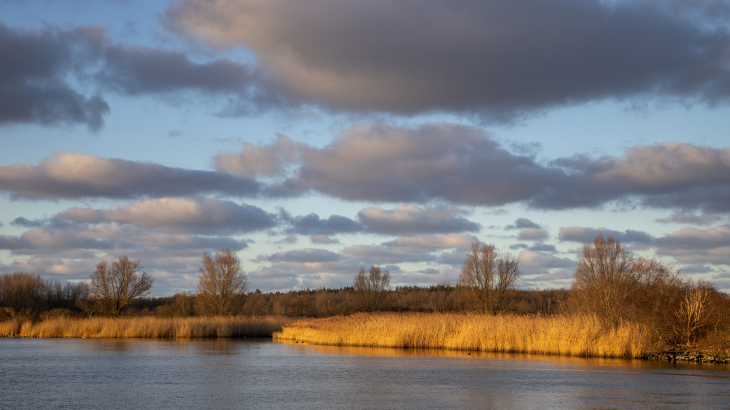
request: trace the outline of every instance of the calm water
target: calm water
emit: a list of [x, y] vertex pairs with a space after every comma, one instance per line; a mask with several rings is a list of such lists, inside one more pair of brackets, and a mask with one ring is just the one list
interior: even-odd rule
[[730, 408], [730, 368], [725, 365], [673, 365], [665, 363], [621, 360], [582, 359], [527, 355], [467, 354], [438, 351], [414, 351], [395, 349], [340, 348], [278, 343], [267, 340], [217, 340], [213, 341], [0, 339], [0, 409], [26, 408], [112, 409], [171, 408], [211, 409], [244, 408], [507, 408], [523, 409], [582, 408]]

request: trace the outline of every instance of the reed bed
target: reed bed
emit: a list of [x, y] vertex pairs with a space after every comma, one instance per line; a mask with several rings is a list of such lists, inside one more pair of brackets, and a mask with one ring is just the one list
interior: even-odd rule
[[303, 319], [286, 324], [281, 332], [274, 333], [272, 338], [320, 345], [444, 349], [468, 351], [550, 354], [573, 356], [641, 358], [648, 354], [652, 347], [650, 333], [647, 328], [638, 324], [627, 323], [614, 328], [605, 327], [595, 316], [561, 316], [543, 317], [510, 315], [490, 316], [471, 314], [441, 313], [383, 313], [369, 314], [361, 313], [349, 316], [342, 316], [320, 319]]
[[16, 319], [0, 322], [0, 337], [59, 338], [215, 338], [238, 337], [270, 337], [274, 332], [282, 330], [282, 326], [291, 319], [280, 316], [270, 316], [266, 317], [217, 317], [213, 318], [203, 317], [173, 318], [143, 317], [117, 318], [60, 318], [50, 319], [35, 323], [29, 321], [21, 322]]

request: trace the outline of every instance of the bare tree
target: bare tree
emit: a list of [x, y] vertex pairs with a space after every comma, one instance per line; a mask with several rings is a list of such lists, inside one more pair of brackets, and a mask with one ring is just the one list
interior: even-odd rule
[[583, 243], [583, 258], [577, 262], [573, 285], [579, 305], [584, 309], [597, 314], [602, 318], [614, 323], [626, 318], [628, 313], [626, 309], [631, 306], [627, 301], [633, 288], [638, 284], [641, 277], [639, 271], [634, 269], [636, 265], [633, 253], [612, 237], [605, 238], [599, 234], [592, 243]]
[[691, 286], [685, 293], [679, 305], [675, 310], [676, 320], [674, 324], [674, 331], [678, 338], [688, 346], [697, 339], [699, 332], [708, 325], [708, 317], [713, 308], [711, 304], [714, 290], [710, 283], [703, 281], [699, 281]]
[[493, 244], [486, 245], [477, 241], [472, 244], [472, 249], [463, 263], [459, 280], [459, 284], [468, 289], [475, 309], [484, 313], [499, 314], [507, 311], [510, 307], [506, 292], [514, 287], [521, 274], [517, 258], [511, 254], [501, 254], [497, 253]]
[[203, 314], [220, 316], [225, 315], [231, 315], [237, 313], [241, 305], [243, 297], [248, 290], [247, 275], [243, 272], [240, 259], [229, 249], [223, 249], [217, 252], [212, 257], [206, 252], [203, 257], [196, 297], [196, 311]]
[[388, 290], [390, 282], [390, 275], [387, 269], [379, 266], [372, 266], [367, 273], [363, 266], [355, 278], [353, 287], [361, 309], [368, 312], [373, 312], [377, 310], [383, 300], [383, 296], [386, 290]]
[[138, 273], [142, 268], [139, 260], [131, 260], [126, 256], [121, 256], [118, 260], [113, 262], [110, 267], [105, 260], [96, 265], [96, 271], [91, 275], [90, 282], [84, 286], [90, 298], [97, 301], [102, 307], [104, 313], [117, 316], [131, 303], [134, 298], [145, 295], [153, 285], [154, 281], [146, 272]]

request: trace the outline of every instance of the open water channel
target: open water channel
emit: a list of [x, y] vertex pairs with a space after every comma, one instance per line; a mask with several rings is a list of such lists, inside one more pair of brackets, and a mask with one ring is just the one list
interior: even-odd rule
[[273, 342], [269, 340], [180, 340], [0, 339], [0, 409], [164, 409], [306, 408], [317, 409], [370, 408], [374, 409], [397, 408], [432, 409], [455, 408], [541, 409], [604, 408], [679, 408], [683, 409], [730, 408], [730, 366], [708, 364], [675, 364], [634, 360], [570, 358], [532, 355], [461, 353], [444, 351], [331, 347]]

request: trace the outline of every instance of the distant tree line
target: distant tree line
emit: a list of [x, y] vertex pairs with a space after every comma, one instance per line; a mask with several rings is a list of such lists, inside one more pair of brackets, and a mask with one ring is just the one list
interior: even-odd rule
[[391, 288], [389, 270], [380, 266], [362, 267], [356, 275], [352, 286], [339, 289], [312, 289], [269, 293], [249, 292], [247, 278], [239, 258], [228, 248], [202, 257], [197, 292], [182, 292], [170, 297], [146, 297], [154, 282], [139, 262], [123, 256], [116, 261], [99, 263], [88, 281], [63, 285], [56, 281], [47, 281], [34, 274], [18, 273], [0, 275], [0, 320], [19, 314], [39, 319], [61, 315], [153, 315], [168, 317], [245, 315], [249, 316], [282, 315], [297, 317], [325, 317], [375, 311], [408, 312], [473, 312], [496, 315], [506, 313], [536, 315], [595, 315], [607, 326], [614, 327], [626, 322], [646, 324], [656, 339], [668, 345], [689, 345], [703, 342], [730, 345], [730, 295], [716, 290], [710, 282], [689, 279], [671, 266], [653, 259], [638, 257], [614, 238], [599, 236], [591, 243], [584, 243], [582, 258], [577, 262], [572, 289], [530, 290], [514, 288], [521, 274], [518, 258], [511, 254], [496, 252], [494, 245], [475, 242], [465, 258], [457, 285], [444, 283], [427, 287], [407, 286]]

